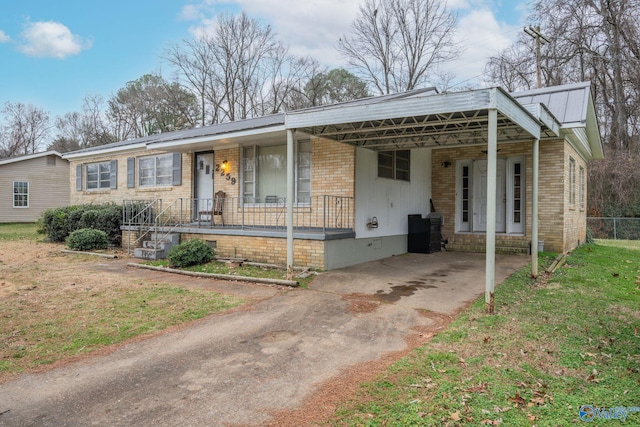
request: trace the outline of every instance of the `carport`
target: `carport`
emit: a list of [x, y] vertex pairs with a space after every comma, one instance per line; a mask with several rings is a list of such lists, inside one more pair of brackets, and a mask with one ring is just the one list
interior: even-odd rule
[[[500, 87], [454, 93], [437, 94], [434, 89], [415, 91], [399, 96], [380, 97], [329, 106], [285, 113], [285, 126], [287, 134], [287, 158], [294, 160], [294, 134], [298, 131], [350, 145], [376, 151], [436, 147], [486, 146], [487, 156], [487, 216], [485, 274], [485, 302], [487, 312], [493, 312], [493, 298], [495, 283], [496, 256], [495, 251], [496, 231], [495, 227], [497, 190], [496, 185], [498, 144], [532, 144], [533, 162], [532, 194], [530, 204], [532, 211], [532, 242], [538, 241], [538, 196], [539, 142], [541, 138], [560, 136], [560, 124], [543, 104], [522, 105]], [[294, 161], [287, 161], [287, 264], [290, 274], [293, 268], [293, 235]], [[531, 256], [532, 276], [537, 277], [538, 254], [534, 249]]]

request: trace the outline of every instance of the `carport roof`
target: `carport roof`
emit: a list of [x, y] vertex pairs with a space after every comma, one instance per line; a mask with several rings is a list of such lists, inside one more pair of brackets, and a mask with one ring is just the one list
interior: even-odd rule
[[589, 83], [577, 84], [510, 94], [498, 87], [440, 94], [433, 87], [396, 94], [385, 95], [326, 106], [316, 107], [261, 117], [166, 133], [89, 148], [65, 154], [65, 158], [79, 158], [143, 148], [190, 152], [259, 141], [263, 144], [282, 141], [287, 129], [373, 150], [386, 150], [465, 145], [487, 144], [489, 109], [497, 110], [497, 131], [498, 143], [525, 142], [535, 139], [558, 138], [563, 134], [572, 137], [588, 158], [598, 156], [598, 150], [601, 146]]
[[[509, 142], [530, 141], [541, 136], [559, 136], [559, 123], [545, 108], [525, 108], [501, 88], [490, 88], [470, 91], [438, 94], [432, 92], [414, 93], [382, 102], [363, 104], [340, 104], [317, 108], [290, 112], [285, 117], [285, 127], [317, 136], [331, 139], [351, 145], [377, 150], [407, 149], [422, 147], [440, 147], [463, 144], [487, 144], [488, 111], [495, 108], [498, 113], [498, 142]], [[545, 113], [537, 118], [534, 113]]]

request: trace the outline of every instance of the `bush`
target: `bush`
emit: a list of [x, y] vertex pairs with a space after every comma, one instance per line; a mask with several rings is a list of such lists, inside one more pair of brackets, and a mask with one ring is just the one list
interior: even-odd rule
[[79, 250], [83, 251], [90, 250], [105, 249], [108, 247], [109, 243], [107, 235], [104, 231], [90, 228], [82, 228], [74, 231], [70, 233], [66, 241], [69, 248], [73, 250]]
[[90, 204], [86, 205], [78, 205], [46, 210], [38, 221], [38, 232], [47, 235], [51, 241], [58, 242], [64, 242], [71, 232], [79, 229], [88, 228], [96, 229], [104, 231], [107, 235], [108, 240], [111, 244], [120, 245], [121, 237], [122, 207], [113, 204], [93, 205]]
[[169, 252], [168, 257], [170, 264], [173, 267], [181, 268], [194, 265], [204, 264], [211, 261], [214, 256], [214, 251], [204, 240], [198, 239], [193, 239], [173, 247]]

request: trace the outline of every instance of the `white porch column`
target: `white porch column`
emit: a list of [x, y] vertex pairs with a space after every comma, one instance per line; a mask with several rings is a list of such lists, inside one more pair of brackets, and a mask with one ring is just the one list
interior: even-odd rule
[[533, 143], [532, 155], [533, 161], [532, 170], [532, 227], [531, 231], [532, 235], [531, 249], [532, 277], [537, 279], [538, 273], [538, 210], [539, 170], [539, 139], [536, 138]]
[[293, 280], [293, 274], [294, 250], [293, 245], [293, 215], [295, 180], [294, 170], [295, 164], [295, 158], [294, 141], [295, 130], [289, 129], [287, 131], [287, 199], [286, 197], [287, 205], [287, 280]]
[[487, 200], [486, 253], [485, 280], [485, 309], [487, 313], [494, 313], [495, 266], [496, 212], [497, 184], [497, 111], [494, 107], [488, 110], [488, 148], [487, 152], [488, 156], [487, 167]]

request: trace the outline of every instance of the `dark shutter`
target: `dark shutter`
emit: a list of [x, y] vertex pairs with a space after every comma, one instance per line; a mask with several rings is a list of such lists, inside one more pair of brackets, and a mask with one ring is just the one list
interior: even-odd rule
[[78, 191], [82, 191], [82, 168], [83, 170], [82, 164], [78, 164], [76, 167], [76, 190]]
[[110, 188], [113, 189], [117, 189], [117, 160], [112, 160], [110, 163]]
[[173, 166], [172, 185], [181, 185], [181, 153], [173, 153]]
[[135, 158], [133, 157], [129, 157], [131, 158], [127, 158], [127, 188], [134, 188], [135, 186]]

